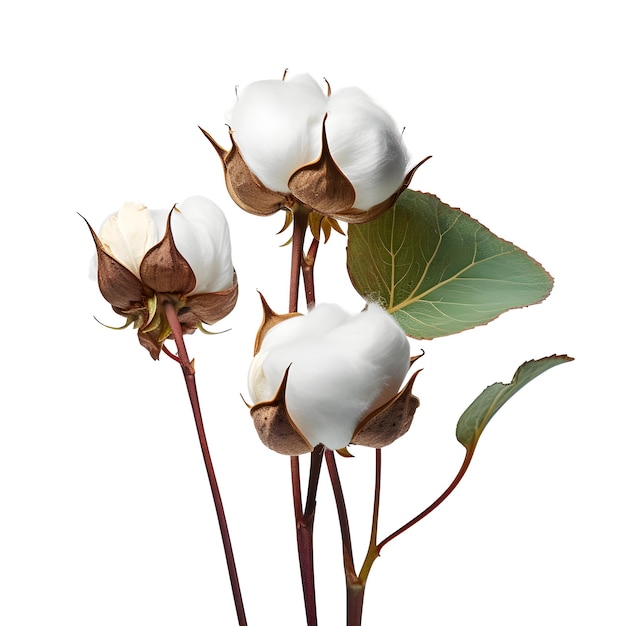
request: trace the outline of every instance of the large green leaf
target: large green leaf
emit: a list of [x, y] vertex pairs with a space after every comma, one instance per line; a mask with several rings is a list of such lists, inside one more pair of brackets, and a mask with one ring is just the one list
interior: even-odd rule
[[402, 194], [394, 207], [372, 222], [361, 224], [350, 224], [348, 232], [348, 270], [354, 287], [364, 298], [380, 302], [395, 318], [409, 336], [420, 339], [427, 339], [456, 333], [491, 321], [507, 310], [540, 302], [551, 292], [552, 278], [538, 263], [519, 248], [497, 237], [486, 228], [466, 214], [443, 203], [434, 195], [408, 190]]
[[486, 388], [472, 403], [466, 410], [458, 421], [456, 432], [456, 436], [459, 442], [469, 450], [473, 449], [476, 445], [480, 436], [495, 413], [518, 391], [529, 382], [547, 370], [557, 365], [574, 360], [566, 355], [554, 355], [543, 359], [529, 361], [521, 365], [515, 373], [511, 382], [507, 384], [501, 383], [495, 383]]

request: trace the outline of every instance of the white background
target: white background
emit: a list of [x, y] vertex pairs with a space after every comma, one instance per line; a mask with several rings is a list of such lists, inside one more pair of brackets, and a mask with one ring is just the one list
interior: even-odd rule
[[[465, 210], [494, 232], [524, 248], [557, 278], [552, 296], [542, 305], [508, 313], [486, 327], [413, 347], [427, 350], [415, 388], [422, 401], [410, 433], [384, 452], [382, 534], [390, 532], [427, 506], [453, 478], [464, 454], [453, 433], [459, 414], [488, 383], [508, 380], [523, 361], [565, 351], [577, 360], [549, 371], [516, 396], [489, 425], [462, 486], [440, 509], [383, 550], [368, 582], [364, 624], [486, 625], [624, 624], [624, 456], [622, 260], [624, 196], [624, 40], [618, 2], [387, 2], [370, 5], [350, 1], [286, 2], [59, 2], [6, 3], [0, 13], [1, 132], [2, 412], [0, 420], [0, 623], [10, 626], [236, 625], [212, 504], [180, 372], [169, 358], [153, 363], [130, 329], [116, 333], [95, 323], [120, 324], [86, 274], [94, 248], [79, 211], [95, 226], [129, 199], [162, 209], [198, 192], [217, 200], [229, 217], [240, 284], [239, 307], [218, 328], [233, 330], [217, 337], [190, 337], [210, 443], [228, 513], [250, 625], [304, 625], [291, 510], [289, 462], [260, 445], [241, 399], [259, 315], [258, 288], [279, 312], [287, 308], [288, 248], [280, 248], [282, 217], [258, 218], [238, 210], [224, 189], [220, 162], [197, 128], [200, 124], [227, 145], [224, 113], [233, 103], [235, 86], [293, 71], [327, 78], [335, 89], [356, 83], [376, 98], [398, 120], [415, 161], [433, 155], [411, 184]], [[320, 485], [316, 539], [320, 626], [343, 624], [343, 588], [338, 529], [325, 473]], [[339, 462], [351, 514], [357, 561], [361, 559], [369, 524], [373, 453], [356, 448], [356, 458]], [[319, 254], [318, 301], [333, 300], [356, 312], [361, 306], [343, 271], [345, 239], [335, 234]]]

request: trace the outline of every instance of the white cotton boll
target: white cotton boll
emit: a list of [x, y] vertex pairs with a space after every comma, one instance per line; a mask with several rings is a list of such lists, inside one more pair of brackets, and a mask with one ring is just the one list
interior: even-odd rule
[[171, 228], [176, 248], [191, 267], [196, 278], [196, 286], [189, 295], [218, 292], [233, 286], [233, 267], [231, 257], [231, 244], [228, 224], [224, 215], [220, 208], [207, 198], [200, 196], [193, 196], [183, 201], [172, 214]]
[[157, 228], [150, 212], [145, 206], [134, 203], [125, 203], [119, 212], [107, 218], [100, 231], [99, 238], [106, 251], [139, 278], [139, 267], [146, 252], [159, 241]]
[[[291, 175], [302, 166], [317, 159], [321, 151], [321, 125], [327, 99], [317, 82], [309, 75], [298, 75], [286, 80], [268, 80], [255, 82], [244, 89], [227, 118], [235, 140], [248, 167], [268, 189], [285, 193], [289, 192], [287, 183]], [[313, 145], [310, 140], [311, 136], [320, 137]]]
[[[286, 195], [288, 207], [294, 201], [326, 216], [360, 224], [373, 219], [389, 207], [406, 180], [409, 170], [408, 154], [400, 131], [393, 119], [359, 88], [349, 88], [327, 95], [310, 75], [299, 75], [282, 80], [256, 81], [242, 91], [227, 119], [231, 127], [234, 149], [226, 155], [219, 148], [232, 198], [242, 209], [255, 214], [270, 215], [280, 207], [281, 198], [259, 187], [257, 179], [271, 191]], [[324, 119], [330, 155], [346, 178], [338, 177], [335, 168], [313, 168], [303, 171], [306, 166], [318, 163], [323, 155], [322, 150]], [[230, 158], [237, 150], [248, 168], [239, 167], [240, 160]]]
[[311, 445], [323, 444], [334, 449], [345, 447], [350, 441], [358, 424], [368, 415], [396, 395], [409, 368], [409, 345], [404, 333], [392, 318], [377, 305], [373, 304], [365, 311], [353, 317], [334, 304], [318, 305], [309, 315], [287, 319], [269, 331], [250, 369], [249, 384], [253, 402], [268, 400], [274, 397], [288, 367], [289, 371], [286, 395], [287, 410], [297, 426]]
[[[172, 214], [172, 233], [177, 250], [190, 265], [196, 278], [196, 286], [189, 295], [218, 292], [233, 287], [233, 268], [231, 256], [231, 244], [228, 224], [222, 210], [210, 200], [200, 196], [194, 196], [185, 200]], [[106, 251], [139, 278], [141, 265], [146, 253], [163, 239], [171, 210], [151, 211], [141, 204], [126, 203], [119, 212], [109, 217], [103, 225], [99, 237]]]
[[332, 157], [354, 187], [356, 192], [355, 208], [366, 210], [386, 200], [400, 188], [408, 172], [408, 154], [399, 129], [391, 117], [360, 89], [354, 87], [341, 90], [330, 96], [328, 106], [329, 115], [326, 124], [327, 137]]

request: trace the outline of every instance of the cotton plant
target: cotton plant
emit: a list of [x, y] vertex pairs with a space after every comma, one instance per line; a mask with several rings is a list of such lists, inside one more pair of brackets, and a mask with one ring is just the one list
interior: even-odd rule
[[[254, 82], [242, 90], [227, 117], [231, 146], [226, 150], [203, 129], [221, 161], [227, 190], [235, 204], [249, 213], [264, 216], [285, 212], [285, 229], [292, 229], [288, 312], [276, 313], [261, 294], [261, 316], [247, 382], [250, 423], [269, 452], [289, 456], [306, 626], [317, 625], [313, 551], [313, 524], [318, 480], [324, 463], [331, 478], [341, 533], [346, 592], [346, 625], [361, 625], [367, 577], [382, 548], [429, 514], [455, 490], [470, 465], [478, 440], [491, 418], [520, 388], [550, 368], [572, 359], [561, 354], [522, 363], [509, 384], [494, 383], [477, 396], [457, 422], [456, 438], [465, 449], [465, 459], [450, 485], [432, 504], [382, 540], [378, 535], [382, 450], [408, 432], [420, 400], [412, 393], [419, 371], [410, 339], [433, 339], [484, 325], [508, 310], [541, 302], [552, 290], [552, 277], [522, 249], [501, 239], [459, 209], [451, 208], [433, 195], [407, 189], [417, 170], [429, 157], [413, 162], [394, 118], [356, 86], [334, 91], [309, 75], [286, 76]], [[186, 350], [184, 336], [211, 325], [228, 315], [237, 302], [237, 277], [232, 265], [229, 232], [224, 213], [212, 201], [194, 195], [168, 211], [154, 211], [129, 202], [106, 220], [98, 233], [89, 226], [96, 248], [97, 279], [101, 292], [115, 311], [136, 328], [140, 343], [155, 360], [163, 353], [180, 364], [184, 375], [219, 522], [238, 623], [248, 624], [224, 511], [204, 429], [193, 367]], [[337, 456], [350, 458], [359, 445], [374, 448], [376, 477], [370, 542], [360, 569], [355, 564]], [[333, 230], [347, 236], [347, 272], [363, 303], [361, 312], [348, 312], [338, 303], [316, 303], [314, 269], [322, 238], [326, 242]], [[306, 498], [301, 491], [300, 458], [310, 456]], [[242, 410], [239, 398], [233, 398], [233, 411]], [[303, 280], [305, 303], [300, 302], [299, 287]]]

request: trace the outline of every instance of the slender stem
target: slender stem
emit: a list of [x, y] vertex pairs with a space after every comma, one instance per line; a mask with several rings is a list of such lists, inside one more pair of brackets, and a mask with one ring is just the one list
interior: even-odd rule
[[301, 518], [303, 514], [302, 504], [300, 475], [299, 460], [299, 456], [291, 456], [290, 458], [292, 474], [292, 491], [294, 507], [294, 513], [296, 520]]
[[[297, 544], [306, 616], [308, 626], [317, 626], [317, 620], [313, 552], [313, 526], [315, 514], [316, 495], [322, 460], [323, 446], [317, 446], [312, 453], [306, 504], [303, 511], [298, 456], [292, 456], [290, 460]], [[313, 293], [313, 267], [317, 248], [312, 244], [309, 254], [310, 266], [305, 274], [305, 260], [303, 254], [305, 236], [308, 224], [309, 209], [296, 204], [292, 209], [294, 218], [289, 295], [289, 312], [297, 312], [301, 271], [305, 277], [307, 292], [307, 304], [311, 303], [309, 293]]]
[[163, 352], [173, 360], [180, 364], [180, 359], [177, 355], [173, 353], [164, 345], [162, 345], [162, 348]]
[[325, 450], [325, 458], [336, 503], [343, 546], [344, 568], [347, 580], [350, 576], [350, 580], [357, 578], [354, 564], [351, 537], [346, 506], [335, 457], [334, 450]]
[[209, 481], [221, 534], [229, 577], [239, 625], [243, 626], [247, 625], [242, 596], [238, 578], [232, 546], [226, 520], [224, 508], [210, 454], [203, 423], [197, 390], [194, 367], [189, 359], [184, 342], [182, 330], [174, 305], [169, 301], [163, 301], [163, 307], [177, 347], [178, 359], [183, 373], [189, 396], [204, 461]]
[[352, 580], [346, 575], [347, 593], [347, 626], [360, 626], [362, 621], [365, 589], [368, 576], [374, 561], [379, 555], [379, 551], [376, 544], [377, 538], [380, 504], [381, 482], [381, 469], [382, 461], [381, 450], [377, 447], [376, 454], [374, 499], [370, 539], [366, 556], [362, 567], [357, 578], [356, 574]]
[[313, 554], [313, 528], [316, 504], [316, 495], [320, 473], [324, 446], [318, 445], [311, 454], [311, 462], [306, 504], [303, 512], [302, 506], [299, 464], [299, 457], [291, 456], [292, 482], [292, 490], [294, 501], [294, 509], [296, 524], [296, 534], [303, 592], [306, 617], [308, 626], [317, 626], [317, 620]]
[[292, 242], [292, 251], [290, 279], [289, 312], [297, 312], [298, 303], [299, 285], [305, 235], [307, 230], [309, 210], [299, 205], [296, 205], [292, 208], [294, 219]]
[[321, 467], [324, 451], [324, 445], [318, 444], [311, 453], [311, 463], [308, 488], [307, 493], [307, 501], [305, 506], [304, 515], [305, 519], [309, 520], [312, 526], [316, 503], [316, 497]]
[[377, 539], [380, 504], [382, 466], [382, 449], [376, 448], [374, 501], [373, 506], [372, 523], [369, 546], [367, 554], [359, 575], [360, 580], [365, 584], [374, 561], [379, 555], [379, 549], [377, 545]]
[[302, 257], [302, 271], [307, 307], [311, 310], [315, 305], [314, 268], [317, 253], [319, 246], [319, 239], [313, 238], [308, 253]]
[[470, 464], [475, 448], [466, 449], [466, 454], [462, 465], [459, 471], [447, 489], [428, 507], [418, 515], [403, 526], [380, 542], [377, 547], [378, 552], [389, 542], [411, 527], [436, 509], [454, 490], [458, 485], [465, 474]]
[[347, 626], [361, 626], [362, 621], [365, 586], [364, 582], [359, 580], [354, 584], [347, 586], [347, 618], [346, 622]]
[[343, 556], [346, 591], [346, 620], [347, 626], [360, 626], [362, 615], [365, 581], [358, 577], [355, 570], [347, 510], [333, 450], [327, 450], [325, 456], [337, 508], [343, 547]]

